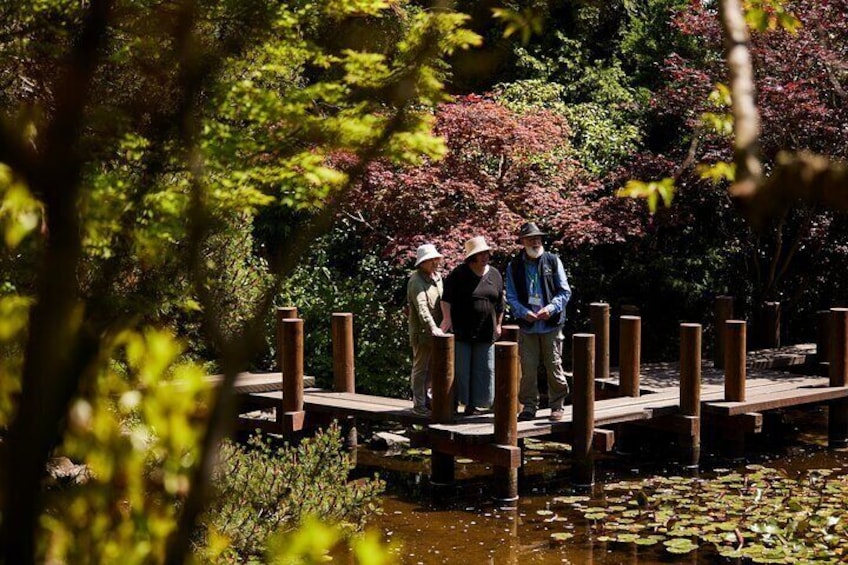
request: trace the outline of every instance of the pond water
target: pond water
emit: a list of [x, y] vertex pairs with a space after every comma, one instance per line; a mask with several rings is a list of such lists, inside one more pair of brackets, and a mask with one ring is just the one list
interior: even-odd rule
[[[590, 493], [574, 491], [569, 484], [567, 448], [559, 444], [533, 442], [528, 444], [525, 467], [520, 478], [520, 499], [515, 509], [501, 510], [489, 498], [493, 488], [490, 468], [461, 458], [457, 460], [456, 485], [447, 491], [436, 492], [429, 485], [427, 475], [428, 454], [420, 450], [389, 456], [360, 448], [358, 458], [360, 472], [377, 472], [388, 482], [387, 492], [383, 499], [383, 514], [373, 518], [368, 528], [381, 531], [386, 542], [393, 544], [400, 563], [528, 564], [559, 563], [609, 565], [615, 564], [722, 563], [734, 562], [719, 556], [709, 544], [702, 544], [698, 550], [680, 556], [667, 553], [661, 544], [649, 547], [605, 541], [580, 512], [554, 502], [554, 497], [588, 493], [596, 500], [604, 496], [604, 485], [619, 481], [678, 475], [681, 471], [672, 464], [674, 454], [667, 449], [669, 442], [660, 434], [651, 432], [640, 438], [647, 449], [631, 455], [602, 455], [596, 462], [596, 484]], [[730, 460], [720, 455], [720, 445], [707, 445], [708, 450], [702, 457], [700, 477], [712, 477], [723, 468], [742, 469], [754, 463], [782, 470], [791, 475], [810, 469], [836, 469], [838, 473], [848, 472], [848, 451], [826, 449], [826, 418], [824, 408], [805, 412], [791, 412], [767, 419], [765, 433], [749, 437], [746, 460]], [[561, 532], [567, 540], [559, 543], [550, 536]]]

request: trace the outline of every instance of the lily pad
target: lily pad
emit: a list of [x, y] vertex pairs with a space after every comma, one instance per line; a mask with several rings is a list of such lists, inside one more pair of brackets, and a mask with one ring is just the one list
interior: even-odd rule
[[558, 543], [563, 543], [573, 538], [575, 534], [567, 532], [558, 532], [551, 534], [551, 541]]
[[688, 538], [673, 538], [663, 542], [667, 552], [675, 554], [686, 554], [697, 549], [698, 545]]

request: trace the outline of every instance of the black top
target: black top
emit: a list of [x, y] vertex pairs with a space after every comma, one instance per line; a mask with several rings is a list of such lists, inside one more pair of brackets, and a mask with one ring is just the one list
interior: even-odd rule
[[496, 339], [495, 330], [497, 317], [504, 311], [504, 281], [498, 270], [490, 266], [488, 272], [481, 277], [476, 275], [467, 264], [463, 263], [454, 269], [445, 280], [442, 300], [450, 304], [453, 330], [456, 339], [460, 341], [493, 343]]

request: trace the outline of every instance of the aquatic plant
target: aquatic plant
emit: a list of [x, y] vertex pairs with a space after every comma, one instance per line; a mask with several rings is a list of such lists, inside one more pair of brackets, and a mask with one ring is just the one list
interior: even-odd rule
[[792, 478], [782, 471], [757, 465], [749, 465], [741, 472], [719, 469], [713, 478], [653, 477], [638, 481], [622, 481], [604, 485], [604, 498], [597, 500], [579, 496], [557, 497], [551, 502], [556, 506], [573, 508], [589, 520], [595, 540], [648, 546], [662, 544], [667, 552], [675, 554], [689, 553], [702, 545], [711, 545], [724, 558], [741, 558], [754, 563], [843, 563], [848, 557], [848, 540], [844, 505], [848, 497], [848, 478], [843, 469], [812, 469]]

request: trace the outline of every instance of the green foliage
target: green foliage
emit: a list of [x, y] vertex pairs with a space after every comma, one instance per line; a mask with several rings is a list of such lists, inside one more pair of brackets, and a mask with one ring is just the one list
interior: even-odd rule
[[[303, 535], [314, 536], [311, 541], [299, 540], [307, 546], [326, 550], [333, 546], [341, 534], [347, 536], [362, 528], [367, 517], [377, 511], [377, 497], [384, 487], [381, 480], [360, 480], [348, 483], [345, 478], [353, 465], [343, 449], [338, 426], [332, 426], [326, 431], [304, 441], [296, 447], [273, 448], [270, 441], [254, 435], [247, 448], [227, 441], [222, 447], [213, 482], [216, 494], [200, 524], [206, 536], [198, 542], [199, 547], [206, 547], [209, 540], [223, 538], [230, 544], [227, 553], [233, 561], [241, 562], [260, 558], [269, 547], [283, 549], [285, 544], [270, 537], [307, 525]], [[289, 534], [290, 552], [298, 547]], [[287, 553], [280, 553], [274, 559], [283, 559]], [[338, 524], [337, 528], [328, 528], [327, 523]], [[318, 544], [318, 538], [326, 540]]]
[[41, 550], [46, 561], [79, 562], [94, 559], [108, 561], [121, 560], [131, 564], [163, 560], [168, 536], [173, 532], [181, 498], [185, 496], [196, 461], [198, 444], [205, 427], [210, 392], [200, 368], [179, 362], [182, 347], [169, 333], [160, 331], [127, 331], [111, 338], [101, 372], [92, 377], [72, 403], [68, 418], [68, 428], [60, 453], [89, 467], [91, 477], [83, 484], [51, 492], [41, 522], [44, 533]]
[[28, 234], [36, 229], [41, 223], [42, 208], [40, 204], [32, 195], [25, 184], [16, 179], [11, 169], [0, 162], [0, 222], [7, 248], [15, 249]]
[[736, 167], [735, 163], [731, 163], [720, 161], [713, 164], [700, 163], [696, 169], [701, 178], [707, 179], [711, 180], [714, 184], [724, 181], [732, 182], [735, 178]]
[[541, 14], [532, 8], [526, 8], [520, 12], [508, 9], [500, 8], [494, 8], [492, 11], [494, 17], [501, 20], [505, 23], [504, 36], [507, 39], [516, 33], [520, 33], [522, 43], [527, 43], [534, 34], [541, 34], [543, 29], [543, 18]]
[[6, 296], [0, 296], [0, 429], [6, 428], [14, 415], [15, 411], [15, 402], [21, 387], [20, 376], [23, 344], [27, 325], [29, 309], [33, 302], [28, 298], [11, 294]]
[[[7, 245], [0, 275], [3, 295], [16, 292], [28, 297], [4, 300], [3, 351], [0, 409], [10, 440], [4, 443], [0, 560], [29, 562], [38, 557], [49, 562], [93, 561], [142, 563], [179, 560], [203, 500], [205, 475], [215, 436], [225, 426], [202, 378], [202, 368], [186, 363], [186, 350], [237, 371], [246, 367], [257, 341], [251, 328], [276, 283], [265, 260], [285, 275], [300, 251], [290, 239], [260, 260], [251, 235], [255, 219], [265, 208], [282, 207], [298, 232], [320, 233], [318, 217], [371, 159], [413, 163], [442, 156], [445, 143], [431, 134], [431, 107], [445, 99], [446, 57], [480, 41], [464, 24], [465, 15], [378, 0], [331, 0], [309, 3], [217, 0], [194, 2], [42, 0], [36, 3], [14, 2], [0, 4], [0, 218]], [[39, 477], [58, 436], [61, 452], [91, 469], [90, 482], [42, 498]], [[376, 21], [387, 34], [349, 35], [363, 20]], [[219, 536], [209, 541], [213, 555], [228, 551]], [[165, 326], [193, 341], [189, 349], [170, 335]], [[312, 489], [318, 509], [337, 515]], [[43, 413], [16, 411], [17, 405], [44, 408]], [[323, 485], [339, 476], [321, 475]]]
[[786, 10], [784, 0], [748, 0], [744, 2], [745, 14], [745, 19], [747, 23], [753, 30], [761, 32], [777, 30], [779, 28], [794, 34], [800, 28], [801, 22], [793, 14]]
[[409, 393], [410, 348], [408, 338], [406, 315], [404, 311], [407, 272], [390, 265], [356, 243], [355, 235], [341, 222], [330, 236], [314, 243], [308, 257], [285, 282], [277, 304], [296, 306], [305, 326], [305, 371], [316, 376], [320, 386], [332, 386], [331, 313], [336, 312], [353, 312], [357, 392], [405, 398]]
[[[622, 76], [620, 69], [597, 69], [597, 73], [589, 73], [581, 83], [570, 87], [557, 83], [538, 80], [528, 80], [498, 85], [496, 92], [498, 99], [504, 102], [507, 107], [523, 113], [537, 108], [551, 110], [564, 116], [572, 131], [571, 142], [575, 158], [592, 174], [600, 175], [617, 167], [640, 146], [642, 135], [638, 117], [631, 110], [637, 107], [641, 93], [624, 88], [616, 80]], [[592, 93], [589, 102], [568, 103], [571, 99], [582, 98], [577, 89]]]
[[653, 181], [647, 182], [635, 180], [628, 181], [624, 187], [618, 191], [618, 196], [622, 197], [637, 198], [644, 198], [651, 214], [656, 212], [659, 200], [661, 200], [666, 207], [670, 206], [676, 190], [674, 179], [667, 177], [659, 181]]

